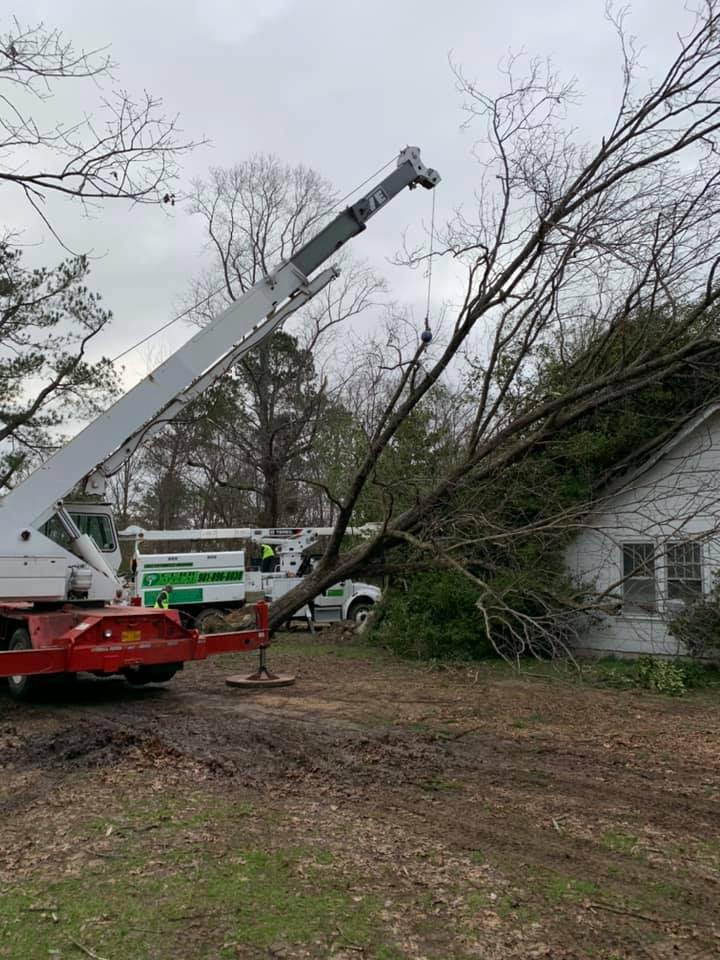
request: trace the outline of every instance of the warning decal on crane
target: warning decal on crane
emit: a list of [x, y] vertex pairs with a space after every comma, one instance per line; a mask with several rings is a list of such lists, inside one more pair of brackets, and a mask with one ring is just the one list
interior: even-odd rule
[[376, 190], [366, 198], [370, 211], [373, 212], [385, 203], [387, 202], [388, 198], [387, 194], [380, 188]]

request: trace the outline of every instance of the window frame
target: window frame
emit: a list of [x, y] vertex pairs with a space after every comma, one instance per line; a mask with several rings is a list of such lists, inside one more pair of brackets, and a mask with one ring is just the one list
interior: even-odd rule
[[[664, 546], [664, 562], [666, 603], [674, 603], [681, 602], [686, 605], [703, 596], [705, 592], [704, 560], [703, 542], [695, 539], [667, 541]], [[693, 547], [697, 552], [697, 558], [690, 561], [670, 561], [670, 550], [678, 547]], [[684, 577], [670, 576], [671, 562], [677, 565], [697, 565], [698, 577]], [[671, 596], [671, 583], [699, 583], [699, 589], [697, 593], [688, 591], [686, 596]]]
[[[112, 546], [104, 547], [97, 543], [92, 534], [88, 534], [99, 551], [104, 554], [114, 554], [118, 549], [118, 543], [112, 514], [108, 512], [86, 512], [74, 511], [72, 509], [68, 511], [71, 518], [82, 534], [87, 532], [87, 528], [93, 518], [100, 518], [108, 523]], [[44, 534], [66, 550], [70, 548], [70, 541], [64, 529], [54, 514], [42, 527]]]
[[[623, 596], [621, 612], [623, 616], [633, 618], [657, 618], [660, 614], [660, 605], [663, 600], [661, 585], [661, 579], [658, 575], [658, 554], [656, 540], [647, 538], [643, 539], [622, 540], [620, 544], [620, 567]], [[651, 550], [652, 576], [630, 576], [625, 574], [625, 552], [627, 548], [635, 548], [641, 546], [649, 546]], [[627, 585], [633, 581], [650, 581], [653, 586], [653, 597], [652, 606], [633, 601], [626, 593]], [[635, 569], [640, 569], [640, 565], [636, 564]]]

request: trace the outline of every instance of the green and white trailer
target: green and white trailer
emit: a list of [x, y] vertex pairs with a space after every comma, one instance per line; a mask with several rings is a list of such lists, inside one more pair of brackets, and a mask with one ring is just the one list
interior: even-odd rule
[[[309, 567], [305, 553], [321, 536], [329, 534], [329, 528], [227, 528], [148, 531], [138, 527], [131, 527], [118, 534], [123, 539], [132, 539], [135, 544], [133, 563], [134, 577], [133, 590], [144, 606], [153, 606], [161, 589], [171, 586], [169, 605], [188, 615], [200, 629], [214, 618], [262, 598], [272, 602], [296, 586], [304, 571], [304, 564]], [[371, 608], [381, 598], [381, 591], [373, 585], [345, 579], [314, 598], [312, 609], [306, 606], [297, 611], [293, 619], [324, 624], [345, 620], [363, 621]], [[246, 550], [164, 553], [141, 553], [140, 546], [146, 542], [173, 542], [221, 541], [230, 540], [269, 544], [274, 548], [277, 560], [276, 571], [247, 570]], [[364, 528], [356, 533], [364, 536], [370, 531]]]
[[171, 606], [192, 613], [210, 607], [221, 606], [228, 609], [243, 606], [246, 601], [245, 568], [245, 550], [218, 552], [197, 552], [178, 554], [135, 554], [135, 594], [141, 598], [142, 606], [153, 607], [160, 592], [165, 586], [171, 586]]

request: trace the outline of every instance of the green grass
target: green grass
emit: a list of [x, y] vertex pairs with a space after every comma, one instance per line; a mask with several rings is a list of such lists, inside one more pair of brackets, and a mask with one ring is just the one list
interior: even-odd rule
[[102, 838], [110, 852], [76, 873], [61, 874], [60, 866], [44, 877], [39, 872], [9, 889], [0, 889], [0, 959], [5, 960], [44, 960], [81, 955], [73, 940], [103, 957], [145, 960], [236, 958], [240, 950], [268, 951], [272, 946], [311, 948], [311, 956], [329, 956], [335, 944], [349, 944], [373, 960], [404, 960], [395, 950], [380, 915], [382, 903], [375, 895], [362, 893], [362, 877], [347, 876], [328, 849], [281, 845], [275, 848], [263, 840], [269, 824], [248, 805], [229, 803], [203, 813], [166, 801], [152, 809], [123, 810], [122, 818], [85, 823], [77, 842], [94, 846]]
[[[188, 920], [201, 920], [205, 948], [199, 942], [197, 956], [205, 956], [207, 946], [218, 956], [235, 956], [234, 945], [268, 948], [273, 944], [303, 944], [319, 939], [328, 943], [338, 929], [353, 942], [370, 949], [374, 938], [371, 916], [379, 906], [370, 896], [354, 902], [338, 882], [317, 867], [310, 851], [302, 849], [283, 849], [269, 853], [260, 850], [239, 848], [219, 863], [198, 859], [198, 850], [164, 856], [160, 865], [146, 860], [125, 860], [121, 871], [116, 867], [97, 876], [69, 878], [3, 897], [3, 940], [0, 956], [25, 960], [45, 960], [53, 949], [64, 951], [69, 939], [96, 945], [99, 952], [140, 958], [175, 957], [182, 946], [184, 956], [188, 955]], [[58, 922], [29, 908], [44, 904], [53, 906]], [[296, 872], [301, 861], [304, 865], [303, 878]]]
[[96, 839], [108, 830], [119, 835], [131, 834], [135, 831], [143, 832], [160, 828], [165, 834], [207, 826], [210, 821], [232, 822], [236, 827], [249, 819], [261, 815], [265, 822], [277, 822], [280, 813], [266, 809], [260, 811], [254, 804], [243, 801], [230, 800], [222, 801], [214, 800], [211, 813], [203, 803], [193, 810], [195, 803], [191, 797], [185, 804], [178, 804], [177, 798], [159, 799], [152, 803], [148, 803], [148, 798], [135, 799], [131, 796], [124, 796], [122, 810], [114, 817], [96, 817], [86, 821], [83, 834], [78, 838], [81, 842]]
[[712, 838], [714, 839], [703, 840], [698, 846], [698, 849], [701, 855], [711, 860], [720, 866], [720, 840]]
[[[597, 660], [582, 660], [577, 663], [563, 658], [545, 661], [526, 658], [517, 666], [499, 658], [484, 658], [479, 660], [449, 660], [429, 659], [416, 661], [419, 669], [445, 670], [458, 667], [477, 670], [478, 676], [488, 681], [500, 681], [518, 676], [527, 676], [629, 690], [641, 690], [637, 660], [608, 658]], [[365, 641], [345, 643], [324, 642], [320, 630], [316, 636], [282, 633], [276, 636], [271, 654], [317, 658], [328, 657], [343, 660], [373, 661], [377, 662], [397, 660], [398, 656], [378, 643]], [[714, 665], [705, 666], [691, 661], [677, 661], [678, 668], [682, 671], [687, 695], [720, 689], [720, 668]], [[512, 725], [515, 729], [522, 730], [552, 722], [546, 717], [535, 714], [515, 720]], [[228, 657], [228, 663], [237, 662]]]
[[[283, 633], [274, 637], [268, 652], [269, 663], [275, 657], [284, 655], [297, 656], [305, 658], [321, 658], [328, 657], [343, 660], [385, 661], [393, 659], [393, 655], [381, 647], [363, 642], [337, 643], [323, 641], [321, 632], [318, 632], [316, 639], [309, 635], [297, 637], [292, 634]], [[244, 664], [247, 660], [247, 654], [227, 654], [215, 658], [216, 662], [229, 666], [236, 666], [241, 658]]]
[[580, 902], [589, 897], [597, 897], [601, 892], [597, 884], [581, 878], [571, 877], [549, 869], [536, 869], [530, 871], [529, 882], [532, 888], [546, 899], [555, 902]]
[[[596, 686], [635, 690], [643, 689], [638, 680], [638, 660], [609, 658], [580, 660], [577, 664], [567, 659], [541, 661], [530, 658], [522, 660], [518, 667], [500, 658], [484, 658], [477, 660], [468, 659], [454, 660], [427, 659], [418, 661], [418, 667], [442, 669], [460, 666], [475, 670], [487, 680], [510, 679], [518, 674], [540, 678], [563, 679], [571, 683], [588, 683]], [[337, 659], [375, 661], [397, 660], [397, 655], [376, 642], [324, 643], [320, 630], [316, 636], [281, 633], [274, 640], [274, 653], [306, 657], [332, 657]], [[676, 661], [682, 671], [688, 694], [706, 690], [717, 691], [720, 687], [720, 668], [715, 665], [704, 665], [689, 661]], [[518, 730], [550, 722], [548, 718], [535, 714], [518, 720], [512, 725]]]
[[600, 836], [600, 845], [612, 851], [627, 854], [631, 854], [639, 839], [635, 836], [614, 831], [608, 831]]
[[516, 729], [526, 729], [533, 726], [541, 725], [548, 722], [546, 718], [539, 714], [532, 714], [522, 718], [518, 719], [512, 722], [511, 726]]
[[693, 903], [692, 894], [679, 883], [665, 880], [658, 880], [637, 887], [629, 901], [635, 908], [652, 910], [659, 915], [683, 918], [693, 915]]
[[458, 893], [462, 896], [466, 903], [471, 909], [479, 911], [490, 909], [502, 919], [511, 921], [513, 924], [530, 922], [540, 915], [526, 904], [520, 902], [511, 896], [506, 894], [499, 895], [484, 891], [474, 891], [464, 892], [459, 888]]
[[[622, 867], [606, 865], [603, 878], [594, 880], [565, 874], [551, 868], [534, 864], [495, 864], [497, 869], [502, 869], [519, 894], [518, 900], [500, 892], [492, 907], [502, 918], [532, 919], [555, 913], [567, 917], [572, 910], [590, 900], [620, 911], [634, 911], [671, 922], [697, 922], [700, 908], [692, 886], [698, 880], [691, 871], [675, 866], [671, 878], [664, 877], [660, 871], [656, 879], [649, 878], [643, 870], [643, 853], [635, 836], [611, 830], [598, 837], [599, 846], [628, 857]], [[488, 906], [486, 893], [477, 893], [477, 906]]]
[[[638, 681], [638, 660], [609, 658], [580, 660], [577, 664], [567, 659], [541, 661], [530, 658], [522, 660], [518, 667], [500, 658], [484, 658], [479, 660], [456, 660], [446, 661], [434, 659], [417, 661], [420, 667], [442, 670], [459, 666], [477, 670], [479, 675], [494, 681], [520, 676], [532, 676], [538, 678], [563, 679], [571, 683], [587, 683], [596, 686], [636, 690], [643, 688]], [[380, 661], [397, 660], [397, 655], [378, 644], [369, 642], [323, 643], [321, 630], [315, 639], [310, 635], [300, 636], [284, 633], [277, 636], [274, 642], [275, 653], [306, 657], [331, 657], [339, 659]], [[688, 693], [710, 690], [714, 692], [720, 688], [720, 668], [715, 665], [704, 665], [689, 661], [676, 661], [682, 671]], [[519, 730], [551, 722], [547, 717], [535, 714], [518, 720], [512, 725]]]

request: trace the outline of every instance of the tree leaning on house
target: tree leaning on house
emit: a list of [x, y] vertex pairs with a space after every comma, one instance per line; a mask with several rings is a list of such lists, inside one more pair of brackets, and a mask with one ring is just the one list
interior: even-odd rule
[[[462, 561], [467, 572], [484, 581], [488, 592], [502, 597], [502, 605], [483, 622], [471, 596], [478, 588], [457, 570], [399, 575], [387, 592], [377, 629], [381, 641], [395, 650], [420, 656], [481, 656], [491, 649], [489, 628], [499, 649], [515, 656], [528, 652], [544, 656], [571, 650], [600, 612], [615, 613], [622, 600], [623, 583], [607, 590], [615, 575], [597, 585], [589, 574], [578, 581], [568, 575], [567, 552], [569, 545], [587, 526], [588, 506], [601, 513], [616, 485], [677, 433], [683, 421], [690, 421], [720, 396], [720, 376], [716, 356], [624, 398], [621, 402], [594, 409], [504, 471], [502, 483], [462, 484], [445, 508], [442, 519], [448, 555]], [[688, 512], [676, 517], [674, 539], [683, 537], [684, 524], [696, 524], [698, 511], [707, 509], [707, 496], [687, 504]], [[667, 497], [667, 487], [649, 487], [640, 511], [645, 522], [653, 510], [653, 493], [661, 504]], [[554, 389], [553, 362], [548, 353], [545, 370], [534, 385], [541, 394]], [[409, 547], [402, 551], [408, 561], [437, 566], [424, 552]], [[677, 483], [686, 483], [691, 464], [675, 463]], [[587, 354], [595, 345], [591, 343], [582, 346]]]
[[[482, 198], [475, 216], [459, 214], [435, 238], [436, 253], [466, 266], [466, 283], [459, 307], [447, 320], [441, 341], [429, 347], [418, 338], [409, 350], [397, 341], [387, 375], [386, 401], [378, 408], [361, 459], [341, 494], [334, 534], [313, 574], [271, 608], [271, 625], [278, 626], [310, 596], [357, 571], [382, 571], [391, 549], [412, 547], [436, 566], [454, 568], [474, 584], [480, 618], [491, 637], [505, 631], [520, 645], [539, 628], [537, 610], [528, 614], [505, 584], [494, 586], [465, 565], [466, 536], [451, 523], [456, 498], [472, 490], [476, 543], [526, 537], [528, 530], [499, 531], [486, 516], [484, 493], [502, 491], [519, 464], [590, 416], [718, 357], [717, 302], [720, 297], [720, 172], [716, 160], [720, 144], [720, 4], [709, 0], [690, 19], [673, 61], [651, 88], [639, 91], [637, 46], [625, 31], [622, 18], [608, 18], [619, 37], [621, 92], [616, 115], [598, 144], [575, 143], [568, 128], [576, 98], [573, 85], [561, 81], [545, 63], [512, 56], [504, 66], [506, 92], [488, 96], [458, 67], [456, 77], [465, 101], [468, 126], [478, 133], [478, 193]], [[450, 367], [464, 359], [471, 404], [468, 429], [444, 475], [417, 489], [412, 503], [399, 505], [387, 497], [380, 531], [369, 540], [343, 551], [343, 537], [366, 490], [376, 482], [376, 467], [409, 416], [423, 407]], [[549, 349], [558, 372], [550, 392], [537, 391], [538, 372]], [[546, 523], [569, 526], [577, 522], [577, 504], [569, 516], [553, 516]], [[411, 250], [406, 260], [417, 266], [428, 254]]]

